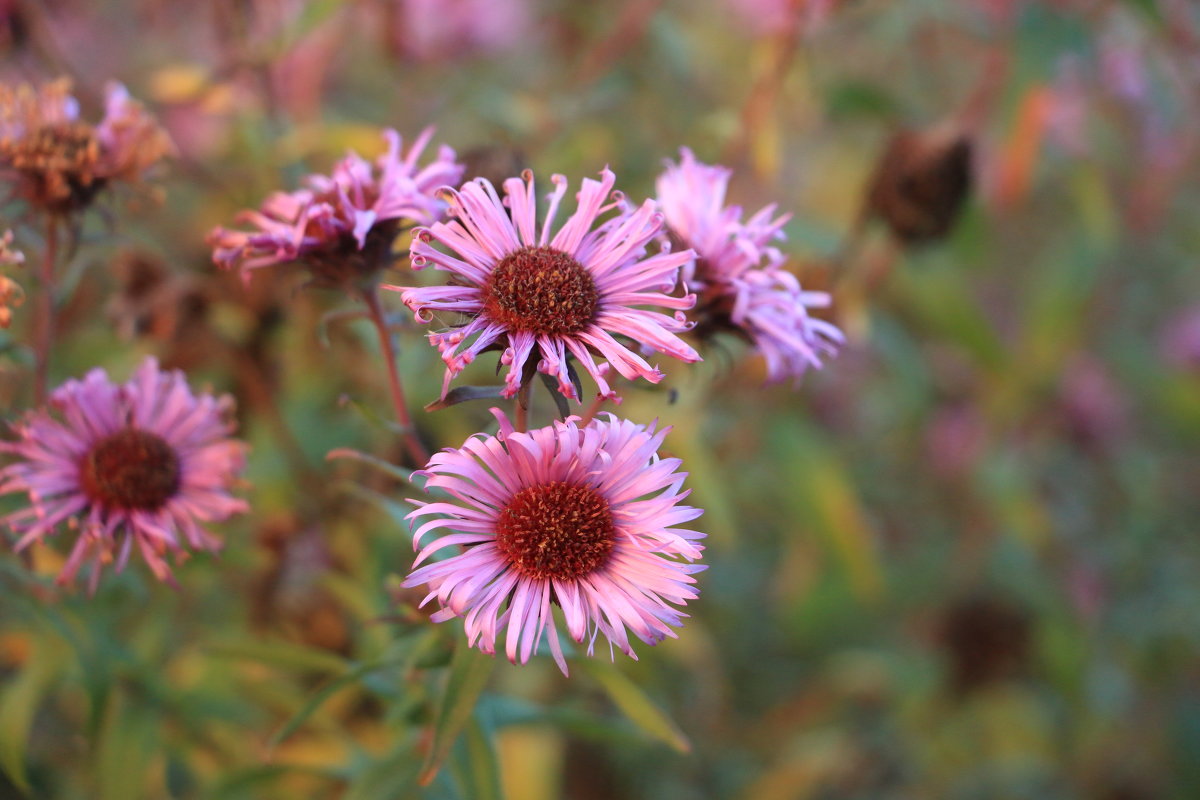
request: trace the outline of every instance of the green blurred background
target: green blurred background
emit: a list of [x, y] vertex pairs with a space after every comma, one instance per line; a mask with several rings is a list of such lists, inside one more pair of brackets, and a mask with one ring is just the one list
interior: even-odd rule
[[[1196, 170], [1200, 104], [1200, 8], [1186, 0], [852, 0], [790, 3], [659, 0], [493, 2], [466, 13], [491, 31], [428, 42], [398, 2], [310, 0], [10, 0], [0, 3], [1, 76], [9, 82], [69, 75], [92, 119], [107, 79], [121, 80], [159, 116], [180, 149], [155, 197], [119, 195], [88, 218], [70, 268], [55, 383], [102, 364], [121, 380], [146, 352], [239, 399], [240, 432], [253, 446], [246, 491], [255, 512], [223, 526], [225, 553], [181, 566], [177, 592], [132, 569], [90, 596], [52, 586], [62, 547], [36, 549], [32, 573], [9, 552], [0, 570], [0, 798], [362, 798], [604, 799], [1015, 798], [1134, 800], [1200, 797], [1200, 322]], [[610, 164], [630, 199], [653, 195], [655, 176], [681, 145], [735, 169], [731, 199], [752, 212], [771, 201], [793, 214], [785, 247], [806, 288], [830, 290], [848, 346], [799, 387], [763, 387], [763, 367], [739, 341], [717, 342], [697, 368], [671, 364], [661, 387], [629, 391], [621, 415], [675, 426], [665, 448], [683, 459], [709, 541], [700, 597], [678, 639], [638, 649], [641, 662], [575, 661], [568, 680], [544, 657], [518, 669], [502, 661], [437, 779], [417, 785], [460, 628], [430, 625], [397, 585], [411, 562], [403, 484], [354, 462], [327, 463], [326, 451], [348, 446], [395, 461], [402, 451], [385, 425], [387, 390], [373, 333], [339, 294], [302, 288], [301, 272], [262, 269], [248, 287], [211, 266], [207, 231], [353, 149], [374, 156], [383, 125], [412, 137], [429, 124], [461, 154], [488, 146], [490, 162], [583, 178]], [[892, 133], [959, 124], [972, 145], [972, 192], [949, 237], [908, 247], [863, 212], [868, 185]], [[420, 404], [438, 396], [442, 364], [393, 295], [384, 299], [407, 325], [399, 366]], [[24, 321], [1, 334], [0, 401], [10, 420], [29, 402]], [[463, 404], [419, 419], [425, 441], [448, 447], [491, 424], [484, 404]], [[37, 231], [8, 214], [31, 260], [39, 250]], [[465, 379], [492, 380], [484, 358]], [[547, 421], [553, 409], [543, 394], [533, 419]]]

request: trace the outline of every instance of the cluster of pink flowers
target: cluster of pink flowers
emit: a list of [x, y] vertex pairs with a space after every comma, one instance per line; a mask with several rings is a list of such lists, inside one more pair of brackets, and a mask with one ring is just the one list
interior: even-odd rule
[[[774, 245], [787, 218], [767, 207], [743, 223], [740, 209], [724, 205], [729, 170], [699, 164], [685, 148], [680, 166], [670, 165], [659, 181], [657, 198], [633, 207], [615, 188], [611, 170], [581, 184], [574, 213], [559, 227], [554, 224], [568, 188], [565, 177], [554, 175], [546, 213], [539, 219], [532, 173], [503, 181], [504, 198], [483, 178], [449, 190], [448, 221], [415, 230], [411, 262], [416, 271], [432, 266], [453, 276], [449, 286], [393, 287], [422, 323], [441, 315], [450, 326], [429, 336], [446, 363], [443, 398], [454, 378], [481, 353], [494, 349], [507, 370], [503, 396], [516, 396], [536, 371], [551, 376], [564, 396], [580, 400], [574, 364], [580, 364], [598, 386], [597, 400], [618, 398], [608, 372], [658, 383], [664, 375], [637, 353], [660, 352], [689, 363], [700, 357], [678, 334], [730, 329], [746, 337], [766, 356], [770, 378], [797, 377], [835, 351], [843, 336], [833, 324], [810, 317], [807, 309], [829, 304], [827, 294], [803, 291]], [[634, 658], [629, 633], [651, 645], [672, 634], [683, 615], [676, 607], [696, 598], [693, 582], [703, 534], [674, 527], [699, 517], [700, 510], [684, 505], [679, 461], [657, 456], [665, 433], [611, 416], [586, 422], [575, 416], [530, 432], [518, 431], [495, 409], [501, 427], [497, 436], [478, 434], [460, 447], [435, 454], [423, 472], [427, 489], [449, 498], [417, 505], [414, 547], [420, 550], [406, 586], [429, 586], [425, 602], [437, 601], [436, 622], [462, 617], [469, 643], [491, 654], [502, 635], [509, 660], [524, 663], [537, 651], [544, 634], [558, 667], [568, 672], [552, 606], [560, 607], [568, 635], [591, 651], [598, 635]], [[451, 547], [456, 554], [432, 562]], [[426, 543], [432, 531], [446, 534]]]
[[0, 519], [18, 535], [17, 551], [52, 535], [65, 523], [76, 537], [58, 581], [69, 583], [86, 563], [92, 563], [91, 584], [94, 591], [104, 565], [114, 562], [119, 572], [136, 551], [160, 580], [172, 580], [166, 555], [181, 560], [191, 551], [217, 551], [221, 541], [203, 526], [246, 510], [246, 503], [229, 492], [244, 463], [245, 446], [230, 437], [232, 397], [193, 394], [181, 372], [162, 372], [154, 359], [147, 359], [126, 384], [113, 384], [103, 369], [94, 369], [81, 380], [69, 380], [52, 395], [48, 409], [35, 409], [13, 427], [17, 440], [0, 442], [0, 450], [19, 459], [0, 470], [0, 493], [26, 493], [30, 505]]
[[[570, 188], [566, 177], [554, 175], [542, 214], [532, 172], [502, 180], [502, 194], [484, 177], [460, 185], [465, 168], [446, 145], [423, 167], [419, 161], [434, 134], [427, 128], [405, 152], [398, 132], [385, 131], [386, 149], [373, 163], [351, 152], [326, 175], [310, 175], [298, 191], [276, 193], [237, 218], [245, 229], [216, 228], [209, 236], [215, 264], [248, 276], [264, 267], [295, 263], [308, 268], [316, 284], [343, 288], [373, 308], [384, 341], [388, 336], [375, 293], [401, 230], [413, 225], [410, 265], [448, 273], [448, 285], [392, 286], [418, 321], [442, 326], [427, 336], [446, 362], [442, 392], [481, 354], [493, 350], [506, 371], [500, 393], [524, 406], [538, 372], [566, 399], [582, 401], [581, 369], [595, 385], [595, 407], [583, 417], [568, 416], [545, 427], [519, 431], [497, 408], [498, 434], [474, 434], [462, 446], [435, 453], [418, 473], [437, 500], [413, 501], [415, 564], [404, 585], [428, 587], [423, 604], [436, 601], [435, 622], [462, 617], [469, 644], [492, 654], [501, 639], [509, 660], [527, 662], [545, 639], [557, 665], [568, 672], [558, 625], [590, 654], [599, 636], [635, 659], [632, 638], [651, 645], [673, 635], [695, 593], [703, 533], [684, 527], [703, 513], [688, 504], [680, 460], [659, 455], [667, 430], [595, 413], [601, 401], [620, 401], [616, 378], [660, 382], [665, 374], [647, 359], [657, 352], [689, 364], [702, 358], [684, 336], [703, 342], [719, 330], [739, 334], [765, 356], [769, 378], [798, 377], [836, 349], [842, 334], [808, 310], [828, 304], [827, 294], [803, 291], [776, 245], [787, 218], [770, 205], [743, 222], [741, 209], [724, 203], [730, 170], [699, 163], [688, 150], [658, 178], [658, 197], [630, 204], [608, 168], [580, 183], [572, 213], [559, 218]], [[17, 537], [17, 551], [67, 528], [75, 537], [58, 580], [68, 583], [89, 563], [93, 590], [106, 563], [122, 569], [136, 552], [159, 580], [173, 581], [168, 557], [218, 549], [221, 541], [204, 527], [248, 507], [229, 493], [244, 462], [245, 446], [231, 438], [230, 398], [193, 394], [181, 373], [163, 373], [150, 358], [127, 384], [115, 384], [99, 369], [56, 390], [49, 402], [12, 427], [16, 438], [0, 445], [14, 460], [0, 470], [0, 493], [26, 495], [29, 504], [0, 519]], [[105, 123], [83, 132], [88, 180], [138, 172], [151, 130], [120, 87], [111, 90]], [[73, 131], [78, 109], [61, 84], [37, 97], [20, 94], [0, 124], [4, 141], [27, 141], [33, 125]], [[67, 192], [79, 192], [84, 172], [58, 171]]]

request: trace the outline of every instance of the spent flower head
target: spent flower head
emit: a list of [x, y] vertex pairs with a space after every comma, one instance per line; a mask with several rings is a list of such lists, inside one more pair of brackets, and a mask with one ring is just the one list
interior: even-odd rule
[[230, 437], [232, 397], [192, 393], [182, 372], [162, 372], [153, 358], [148, 358], [126, 384], [114, 384], [102, 368], [93, 369], [81, 380], [69, 380], [52, 394], [48, 408], [34, 410], [13, 427], [17, 439], [0, 442], [0, 450], [16, 459], [0, 471], [0, 493], [26, 494], [28, 505], [0, 519], [18, 538], [15, 547], [18, 551], [65, 528], [76, 539], [58, 579], [60, 583], [71, 582], [86, 561], [94, 564], [89, 584], [94, 591], [104, 565], [114, 562], [119, 572], [136, 551], [159, 580], [174, 582], [165, 556], [181, 561], [192, 551], [218, 551], [222, 542], [203, 526], [247, 510], [247, 504], [228, 493], [244, 463], [245, 445]]
[[[414, 531], [414, 548], [420, 551], [404, 586], [429, 586], [422, 605], [436, 599], [440, 609], [431, 617], [436, 623], [462, 616], [469, 645], [494, 654], [501, 635], [509, 661], [525, 663], [538, 650], [544, 631], [553, 657], [565, 675], [567, 670], [553, 607], [558, 605], [569, 636], [592, 652], [598, 635], [636, 660], [629, 634], [652, 646], [673, 633], [686, 615], [673, 607], [697, 598], [694, 574], [701, 570], [702, 532], [677, 527], [700, 517], [702, 510], [680, 504], [687, 496], [678, 459], [657, 456], [667, 429], [657, 430], [608, 415], [582, 426], [576, 416], [530, 432], [515, 432], [500, 410], [492, 409], [501, 425], [498, 435], [475, 434], [459, 448], [448, 448], [434, 455], [420, 475], [427, 477], [426, 489], [445, 493], [449, 499], [420, 503], [409, 519], [422, 520]], [[441, 529], [446, 533], [424, 544], [429, 533]], [[441, 561], [429, 561], [436, 553], [454, 552]]]
[[69, 79], [60, 79], [38, 88], [24, 83], [15, 87], [0, 83], [0, 169], [17, 179], [17, 193], [34, 208], [58, 215], [86, 210], [101, 190], [116, 182], [136, 183], [155, 164], [175, 150], [167, 134], [120, 83], [109, 83], [106, 90], [105, 116], [96, 126], [81, 120], [78, 100], [71, 94]]
[[373, 164], [352, 152], [335, 165], [331, 175], [309, 175], [302, 189], [289, 193], [277, 192], [269, 196], [258, 211], [243, 211], [236, 219], [253, 230], [245, 231], [217, 227], [208, 237], [215, 264], [226, 269], [238, 268], [246, 280], [254, 269], [295, 262], [308, 268], [316, 285], [331, 287], [373, 284], [381, 270], [391, 264], [393, 243], [403, 224], [431, 224], [443, 216], [446, 204], [435, 195], [439, 187], [459, 181], [463, 170], [450, 146], [441, 145], [434, 160], [422, 167], [417, 162], [435, 132], [429, 127], [418, 136], [406, 153], [402, 153], [402, 139], [394, 129], [383, 132], [388, 148]]
[[844, 337], [833, 324], [809, 316], [808, 309], [830, 305], [828, 293], [802, 290], [797, 277], [783, 267], [785, 256], [771, 242], [783, 239], [782, 229], [790, 215], [775, 216], [775, 205], [767, 205], [743, 223], [741, 207], [726, 205], [725, 200], [731, 170], [698, 162], [690, 150], [682, 147], [679, 164], [669, 162], [657, 182], [657, 195], [671, 236], [697, 252], [695, 262], [683, 271], [684, 284], [698, 293], [699, 301], [694, 315], [697, 335], [703, 338], [726, 330], [750, 341], [766, 358], [769, 379], [798, 378], [809, 368], [822, 366], [822, 356], [834, 353]]
[[[616, 397], [605, 377], [610, 366], [627, 379], [661, 380], [663, 374], [613, 335], [623, 336], [644, 347], [691, 363], [700, 360], [695, 351], [674, 334], [690, 327], [680, 310], [691, 308], [696, 299], [690, 293], [671, 297], [680, 268], [692, 261], [691, 251], [647, 253], [647, 244], [658, 239], [663, 219], [651, 199], [629, 212], [622, 211], [624, 197], [613, 189], [615, 175], [605, 168], [599, 180], [583, 179], [576, 211], [554, 232], [555, 218], [568, 187], [564, 176], [553, 175], [548, 209], [539, 228], [533, 174], [504, 180], [504, 201], [487, 179], [477, 179], [448, 192], [451, 220], [415, 231], [411, 262], [415, 270], [431, 265], [453, 275], [449, 287], [394, 287], [421, 322], [430, 322], [437, 311], [466, 317], [457, 325], [429, 336], [447, 365], [442, 397], [455, 377], [485, 349], [502, 350], [501, 362], [508, 366], [504, 396], [515, 396], [533, 368], [556, 379], [561, 394], [579, 400], [572, 360], [578, 361], [596, 382], [602, 396]], [[673, 317], [637, 306], [656, 306], [676, 310]], [[620, 212], [600, 223], [600, 217], [612, 211]]]

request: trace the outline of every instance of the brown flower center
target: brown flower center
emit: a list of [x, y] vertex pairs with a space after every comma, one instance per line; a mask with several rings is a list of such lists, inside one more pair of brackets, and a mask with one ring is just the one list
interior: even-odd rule
[[181, 476], [179, 457], [170, 444], [155, 434], [134, 428], [125, 428], [98, 441], [84, 457], [80, 467], [81, 482], [85, 494], [93, 501], [102, 506], [129, 510], [156, 510], [178, 491]]
[[96, 173], [100, 155], [99, 142], [92, 126], [75, 121], [42, 126], [19, 138], [0, 141], [0, 159], [21, 172], [26, 181], [25, 196], [34, 205], [56, 211], [69, 211], [85, 207], [105, 183]]
[[518, 572], [531, 579], [575, 580], [594, 572], [607, 562], [615, 542], [615, 528], [607, 500], [591, 488], [557, 481], [527, 487], [516, 493], [500, 513], [496, 530], [496, 546]]
[[591, 273], [578, 261], [567, 253], [548, 247], [527, 246], [508, 255], [496, 265], [484, 289], [484, 313], [488, 318], [513, 330], [526, 331], [539, 335], [573, 334], [581, 331], [592, 322], [599, 302], [599, 294]]

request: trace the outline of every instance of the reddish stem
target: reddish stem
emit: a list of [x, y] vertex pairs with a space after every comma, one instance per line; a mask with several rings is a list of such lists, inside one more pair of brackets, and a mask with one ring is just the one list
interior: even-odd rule
[[584, 427], [590, 423], [599, 411], [606, 399], [605, 395], [598, 393], [592, 402], [582, 415], [578, 424], [580, 428]]
[[528, 418], [531, 389], [530, 385], [527, 380], [522, 385], [514, 399], [515, 403], [514, 408], [514, 429], [518, 432], [526, 432], [528, 429]]
[[378, 295], [376, 287], [371, 288], [363, 291], [362, 296], [372, 322], [377, 331], [387, 369], [390, 391], [396, 420], [404, 430], [402, 436], [409, 453], [419, 467], [425, 465], [429, 459], [429, 453], [417, 435], [408, 411], [408, 406], [398, 371], [396, 356], [391, 336]]

